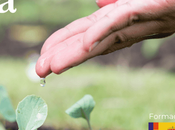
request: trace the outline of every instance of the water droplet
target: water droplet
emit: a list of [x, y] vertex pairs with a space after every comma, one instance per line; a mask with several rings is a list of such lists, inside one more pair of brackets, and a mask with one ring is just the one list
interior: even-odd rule
[[41, 78], [40, 82], [40, 86], [43, 87], [45, 86], [46, 82], [45, 83], [45, 78]]

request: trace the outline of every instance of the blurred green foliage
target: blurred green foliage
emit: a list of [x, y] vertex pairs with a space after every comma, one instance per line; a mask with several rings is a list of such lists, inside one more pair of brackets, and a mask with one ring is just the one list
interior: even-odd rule
[[[17, 8], [17, 12], [13, 14], [9, 12], [4, 14], [1, 14], [0, 17], [0, 24], [1, 26], [5, 24], [5, 25], [13, 23], [36, 23], [53, 24], [57, 24], [55, 25], [67, 23], [81, 17], [83, 17], [90, 14], [99, 8], [97, 6], [95, 3], [95, 0], [15, 0], [15, 8]], [[4, 0], [0, 2], [3, 3]]]
[[160, 114], [171, 114], [175, 113], [174, 104], [175, 78], [175, 74], [151, 69], [141, 69], [137, 70], [120, 67], [106, 67], [87, 63], [71, 69], [61, 75], [57, 76], [53, 74], [46, 78], [46, 87], [41, 87], [38, 82], [31, 82], [28, 78], [25, 72], [27, 63], [24, 59], [12, 59], [7, 57], [5, 58], [0, 58], [0, 66], [1, 70], [0, 77], [1, 84], [6, 84], [9, 95], [15, 108], [16, 108], [19, 101], [28, 95], [34, 94], [43, 98], [47, 103], [49, 107], [48, 116], [45, 125], [67, 128], [75, 127], [75, 128], [79, 129], [87, 126], [86, 121], [79, 119], [75, 120], [69, 117], [64, 111], [72, 105], [86, 94], [91, 94], [96, 102], [96, 106], [91, 117], [92, 126], [95, 130], [99, 130], [99, 128], [105, 129], [109, 128], [112, 130], [118, 130], [116, 129], [127, 130], [146, 130], [149, 122], [155, 121], [158, 122], [168, 122], [173, 120], [165, 120], [161, 119], [159, 120], [149, 119], [149, 113]]
[[4, 119], [11, 122], [15, 122], [16, 118], [15, 111], [11, 103], [10, 99], [6, 90], [3, 86], [0, 85], [0, 113], [3, 117]]
[[163, 44], [167, 44], [168, 42], [169, 41], [175, 37], [175, 35], [171, 35], [171, 36], [165, 38], [159, 39], [152, 39], [143, 41], [143, 44], [141, 49], [142, 53], [143, 54], [145, 58], [150, 59], [151, 59], [157, 56], [157, 52], [158, 53], [160, 48]]
[[[175, 89], [173, 86], [175, 85], [174, 79], [175, 75], [173, 74], [160, 71], [146, 70], [133, 70], [125, 68], [118, 68], [118, 69], [110, 67], [105, 69], [98, 65], [90, 65], [86, 64], [68, 71], [60, 76], [50, 76], [46, 79], [47, 83], [45, 88], [41, 88], [38, 83], [31, 82], [27, 77], [25, 71], [27, 64], [25, 60], [21, 59], [1, 58], [0, 63], [1, 72], [0, 75], [1, 83], [6, 85], [13, 104], [16, 108], [18, 102], [27, 95], [34, 94], [41, 96], [48, 102], [49, 110], [48, 118], [46, 124], [51, 124], [58, 127], [63, 126], [72, 126], [74, 121], [75, 126], [80, 126], [79, 120], [75, 121], [67, 116], [64, 112], [66, 108], [86, 94], [91, 94], [97, 103], [97, 105], [92, 118], [92, 126], [104, 128], [143, 129], [147, 129], [147, 121], [156, 121], [154, 120], [149, 120], [148, 116], [151, 112], [155, 113], [170, 114], [175, 113], [173, 106], [174, 93]], [[76, 19], [89, 15], [98, 9], [97, 5], [95, 4], [95, 0], [15, 0], [15, 6], [17, 10], [16, 14], [6, 13], [0, 15], [0, 28], [8, 26], [11, 24], [40, 24], [49, 25], [49, 27], [60, 25], [65, 25]], [[156, 54], [163, 41], [153, 41], [151, 42], [145, 42], [142, 51], [146, 57], [151, 58]], [[158, 121], [165, 121], [163, 120], [155, 120]]]
[[145, 40], [143, 44], [141, 49], [144, 56], [145, 57], [149, 59], [150, 59], [156, 56], [157, 52], [158, 52], [160, 47], [164, 42], [162, 39], [155, 39], [151, 40]]

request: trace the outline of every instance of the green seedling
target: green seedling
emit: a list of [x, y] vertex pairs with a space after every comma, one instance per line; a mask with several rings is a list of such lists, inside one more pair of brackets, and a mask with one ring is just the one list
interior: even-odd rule
[[16, 120], [15, 111], [13, 107], [7, 92], [5, 88], [2, 86], [0, 86], [0, 112], [6, 121], [7, 120], [11, 122], [14, 122]]
[[47, 104], [44, 101], [44, 100], [39, 97], [32, 95], [25, 97], [19, 104], [16, 110], [16, 118], [19, 130], [37, 130], [44, 122], [47, 116], [48, 110]]
[[[10, 100], [4, 87], [0, 86], [0, 111], [5, 119], [11, 122], [17, 121], [18, 126], [19, 130], [37, 130], [44, 122], [47, 116], [47, 113], [48, 109], [47, 105], [44, 101], [44, 100], [39, 97], [33, 95], [25, 97], [21, 102], [20, 101], [16, 110], [16, 114], [11, 104]], [[5, 130], [5, 129], [0, 121], [0, 130]]]
[[[48, 111], [48, 109], [47, 105], [42, 98], [32, 95], [26, 97], [20, 102], [19, 103], [16, 110], [16, 115], [9, 98], [7, 92], [4, 87], [0, 86], [0, 111], [3, 116], [5, 120], [7, 120], [11, 122], [17, 121], [18, 127], [19, 129], [17, 130], [36, 130], [43, 124], [46, 119]], [[85, 96], [68, 109], [66, 111], [67, 114], [74, 118], [84, 118], [87, 122], [90, 130], [92, 130], [90, 123], [90, 115], [95, 105], [95, 101], [94, 101], [92, 96], [90, 95], [85, 95]], [[0, 130], [5, 130], [2, 123], [0, 121]]]
[[0, 130], [5, 130], [5, 128], [4, 128], [2, 123], [0, 121]]
[[[7, 92], [5, 88], [4, 87], [0, 85], [0, 113], [3, 117], [4, 118], [0, 120], [3, 122], [5, 122], [5, 120], [9, 121], [10, 122], [15, 122], [16, 120], [15, 110], [14, 109], [11, 102]], [[4, 130], [3, 123], [0, 122], [0, 130]]]
[[90, 124], [90, 115], [95, 105], [95, 101], [94, 101], [92, 96], [90, 95], [85, 95], [83, 98], [78, 101], [72, 106], [68, 109], [66, 111], [67, 114], [74, 118], [80, 118], [80, 117], [85, 119], [87, 122], [90, 130], [92, 130], [92, 128]]

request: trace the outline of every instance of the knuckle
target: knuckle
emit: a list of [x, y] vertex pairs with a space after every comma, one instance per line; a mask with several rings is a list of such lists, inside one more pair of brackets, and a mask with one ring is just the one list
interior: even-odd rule
[[124, 4], [128, 7], [126, 8], [130, 8], [130, 9], [127, 14], [128, 20], [128, 26], [130, 26], [134, 24], [139, 22], [140, 20], [139, 14], [138, 10], [134, 9], [133, 6], [130, 2], [128, 2]]
[[137, 13], [133, 13], [129, 15], [128, 26], [130, 26], [134, 24], [139, 22], [140, 20], [139, 15]]
[[91, 14], [93, 15], [90, 15], [86, 17], [90, 22], [95, 23], [97, 20], [97, 16], [95, 14]]
[[77, 42], [80, 43], [81, 46], [83, 42], [83, 38], [79, 38], [78, 37]]
[[105, 15], [104, 18], [111, 20], [114, 18], [111, 16], [111, 13], [109, 13]]
[[70, 28], [68, 27], [70, 26], [65, 26], [64, 29], [69, 33], [71, 33], [72, 32]]
[[111, 25], [109, 34], [111, 34], [111, 33], [116, 31], [117, 29], [118, 31], [118, 26], [112, 26]]
[[116, 35], [115, 42], [116, 43], [122, 43], [130, 41], [129, 40], [127, 36], [123, 33], [119, 33]]

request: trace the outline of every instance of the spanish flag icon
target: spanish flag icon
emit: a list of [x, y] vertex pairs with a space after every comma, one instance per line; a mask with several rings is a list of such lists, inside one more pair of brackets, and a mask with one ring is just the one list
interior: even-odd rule
[[175, 122], [149, 122], [148, 126], [149, 130], [175, 130]]

